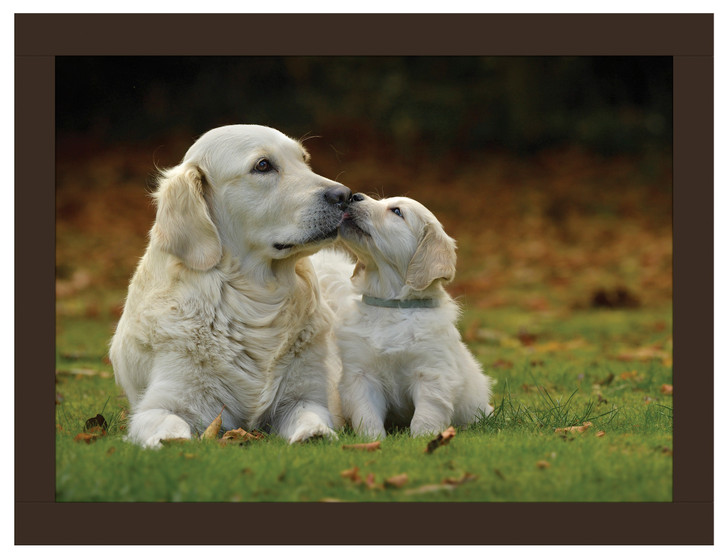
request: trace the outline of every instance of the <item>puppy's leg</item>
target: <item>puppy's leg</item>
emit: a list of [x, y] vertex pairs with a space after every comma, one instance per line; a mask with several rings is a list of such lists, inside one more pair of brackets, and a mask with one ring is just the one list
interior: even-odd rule
[[438, 382], [427, 382], [419, 381], [413, 389], [413, 400], [415, 411], [410, 425], [411, 435], [415, 437], [440, 433], [450, 425], [453, 418], [454, 410], [452, 399], [449, 395], [449, 390]]
[[387, 411], [387, 404], [386, 399], [378, 382], [364, 374], [353, 372], [346, 372], [340, 388], [344, 413], [349, 419], [353, 428], [357, 434], [371, 438], [386, 438], [386, 432], [384, 426], [384, 421]]
[[494, 407], [490, 404], [493, 380], [482, 372], [480, 366], [465, 346], [461, 344], [461, 355], [460, 359], [463, 384], [457, 401], [454, 422], [460, 425], [472, 424], [483, 417], [491, 415]]

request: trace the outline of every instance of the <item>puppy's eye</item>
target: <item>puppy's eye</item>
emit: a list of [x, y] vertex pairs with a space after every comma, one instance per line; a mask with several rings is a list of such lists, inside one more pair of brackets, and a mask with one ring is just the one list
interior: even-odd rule
[[390, 208], [390, 212], [391, 211], [395, 214], [401, 218], [403, 218], [403, 215], [401, 210], [397, 207], [393, 208]]
[[254, 167], [254, 171], [262, 173], [267, 173], [273, 170], [273, 166], [268, 159], [263, 158], [258, 161], [257, 162]]

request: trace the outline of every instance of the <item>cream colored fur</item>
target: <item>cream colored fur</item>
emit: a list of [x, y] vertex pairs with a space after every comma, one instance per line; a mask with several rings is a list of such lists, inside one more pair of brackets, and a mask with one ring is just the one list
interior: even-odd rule
[[[412, 436], [438, 433], [451, 424], [466, 425], [491, 412], [491, 381], [465, 346], [455, 325], [459, 315], [459, 308], [442, 286], [452, 280], [455, 272], [455, 242], [447, 235], [433, 214], [418, 202], [404, 197], [376, 200], [356, 193], [340, 230], [341, 241], [356, 257], [356, 264], [341, 251], [327, 250], [317, 253], [312, 259], [326, 298], [335, 309], [337, 318], [335, 329], [343, 367], [340, 389], [343, 413], [357, 433], [374, 438], [386, 436], [385, 423], [410, 426]], [[434, 299], [440, 303], [437, 308], [392, 308], [369, 306], [362, 302], [362, 294], [384, 299]]]
[[111, 344], [110, 355], [117, 380], [128, 396], [131, 406], [128, 439], [147, 447], [157, 447], [164, 438], [188, 438], [202, 431], [224, 408], [223, 428], [270, 429], [293, 443], [317, 436], [335, 437], [336, 422], [328, 407], [340, 366], [330, 330], [334, 315], [320, 296], [318, 281], [307, 256], [333, 240], [343, 215], [348, 189], [310, 171], [307, 154], [301, 144], [272, 129], [260, 126], [234, 125], [211, 130], [194, 143], [179, 165], [162, 173], [156, 193], [157, 215], [146, 251], [131, 281], [124, 311]]

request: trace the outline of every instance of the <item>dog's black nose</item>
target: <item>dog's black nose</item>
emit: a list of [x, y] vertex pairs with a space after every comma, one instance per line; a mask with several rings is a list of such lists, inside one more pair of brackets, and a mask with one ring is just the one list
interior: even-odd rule
[[351, 193], [350, 189], [348, 187], [338, 184], [327, 189], [324, 193], [324, 197], [327, 202], [338, 207], [340, 209], [345, 209], [348, 204]]
[[364, 195], [358, 193], [353, 195], [352, 195], [350, 199], [350, 203], [362, 201], [365, 199], [364, 196]]

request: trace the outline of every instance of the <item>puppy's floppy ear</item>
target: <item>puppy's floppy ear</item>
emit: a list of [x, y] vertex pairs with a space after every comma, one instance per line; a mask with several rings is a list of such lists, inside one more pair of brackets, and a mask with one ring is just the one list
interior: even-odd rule
[[425, 227], [416, 251], [408, 266], [405, 280], [407, 285], [418, 291], [424, 290], [437, 280], [450, 281], [454, 278], [456, 261], [455, 241], [447, 235], [438, 223], [428, 223]]
[[220, 261], [222, 254], [222, 246], [217, 229], [211, 218], [208, 205], [204, 198], [204, 189], [209, 187], [200, 169], [193, 165], [182, 164], [165, 172], [160, 181], [158, 189], [154, 195], [157, 203], [157, 212], [156, 221], [152, 231], [152, 239], [159, 245], [161, 249], [178, 257], [189, 267], [196, 270], [204, 271], [212, 268]]
[[361, 273], [365, 271], [366, 267], [364, 263], [357, 259], [351, 278], [352, 279]]

